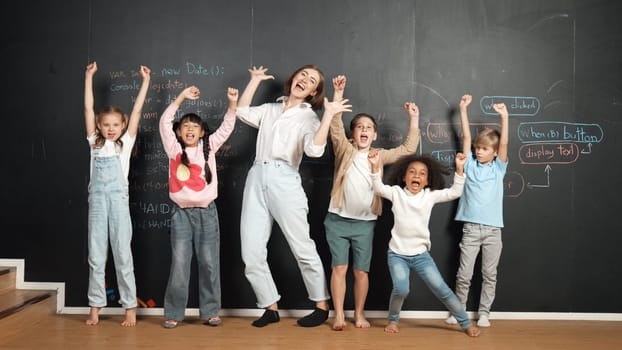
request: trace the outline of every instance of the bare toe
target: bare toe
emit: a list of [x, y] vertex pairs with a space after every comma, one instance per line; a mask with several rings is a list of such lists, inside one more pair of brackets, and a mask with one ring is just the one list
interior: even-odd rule
[[370, 322], [367, 319], [363, 318], [361, 319], [355, 320], [355, 327], [358, 328], [370, 328], [371, 326]]
[[339, 331], [341, 331], [345, 329], [346, 327], [346, 323], [343, 321], [335, 321], [332, 326], [332, 330]]
[[132, 308], [130, 309], [126, 309], [125, 315], [125, 319], [121, 324], [122, 326], [127, 327], [132, 327], [136, 325], [136, 308]]
[[390, 322], [384, 329], [386, 333], [399, 333], [399, 328], [398, 324], [394, 322]]
[[478, 337], [480, 334], [480, 329], [477, 327], [473, 326], [469, 326], [465, 331], [466, 334], [471, 337]]
[[87, 324], [85, 325], [97, 325], [99, 321], [98, 312], [99, 314], [100, 308], [96, 307], [91, 307], [89, 312], [89, 316], [85, 323]]

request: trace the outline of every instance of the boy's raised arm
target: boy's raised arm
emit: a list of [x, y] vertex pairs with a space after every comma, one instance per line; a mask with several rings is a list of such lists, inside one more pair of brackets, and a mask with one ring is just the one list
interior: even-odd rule
[[461, 125], [462, 131], [462, 139], [463, 143], [462, 147], [462, 151], [466, 156], [471, 150], [472, 145], [471, 144], [472, 140], [469, 123], [467, 109], [472, 100], [472, 96], [467, 94], [462, 96], [459, 106], [460, 106]]
[[493, 108], [499, 113], [501, 126], [499, 145], [497, 155], [502, 162], [507, 162], [508, 147], [509, 141], [509, 130], [508, 132], [509, 124], [509, 114], [506, 107], [504, 103], [494, 104]]
[[412, 128], [419, 128], [419, 118], [420, 114], [419, 107], [413, 102], [405, 102], [404, 107], [409, 116], [410, 124], [409, 122], [409, 127]]

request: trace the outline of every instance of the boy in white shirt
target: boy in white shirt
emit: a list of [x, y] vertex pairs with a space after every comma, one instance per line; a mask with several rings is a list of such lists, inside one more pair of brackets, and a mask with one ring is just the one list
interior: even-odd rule
[[[377, 136], [377, 126], [373, 116], [359, 112], [350, 123], [350, 140], [346, 137], [341, 114], [334, 117], [330, 125], [330, 131], [335, 157], [335, 170], [329, 210], [324, 222], [328, 242], [332, 258], [331, 289], [335, 314], [332, 330], [341, 330], [345, 328], [344, 300], [346, 291], [346, 274], [348, 269], [350, 248], [352, 250], [352, 260], [354, 280], [354, 323], [356, 328], [369, 328], [370, 324], [365, 317], [364, 308], [369, 287], [368, 274], [371, 261], [374, 229], [377, 218], [382, 213], [382, 199], [372, 191], [370, 177], [370, 166], [367, 157]], [[409, 116], [409, 129], [404, 143], [396, 148], [378, 150], [380, 159], [383, 165], [391, 164], [400, 157], [415, 152], [419, 141], [419, 109], [414, 103], [406, 102], [404, 107]], [[340, 75], [333, 79], [334, 101], [340, 101], [343, 97], [347, 77]]]

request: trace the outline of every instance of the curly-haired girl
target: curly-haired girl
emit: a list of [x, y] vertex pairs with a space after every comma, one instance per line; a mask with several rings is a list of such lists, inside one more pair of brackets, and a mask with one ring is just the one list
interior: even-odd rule
[[369, 159], [371, 164], [373, 188], [376, 193], [391, 201], [394, 220], [388, 252], [388, 264], [393, 284], [389, 305], [388, 324], [385, 328], [386, 333], [399, 333], [399, 315], [403, 302], [409, 293], [410, 269], [414, 270], [421, 278], [436, 297], [445, 305], [458, 321], [467, 335], [474, 337], [479, 335], [480, 331], [470, 322], [464, 307], [443, 279], [429, 252], [431, 246], [429, 224], [432, 208], [437, 203], [450, 201], [459, 197], [462, 193], [465, 179], [463, 173], [465, 157], [461, 152], [455, 157], [456, 171], [453, 185], [445, 189], [443, 174], [448, 171], [432, 157], [412, 155], [403, 157], [394, 164], [391, 178], [395, 186], [384, 185], [381, 178], [378, 152], [370, 152]]

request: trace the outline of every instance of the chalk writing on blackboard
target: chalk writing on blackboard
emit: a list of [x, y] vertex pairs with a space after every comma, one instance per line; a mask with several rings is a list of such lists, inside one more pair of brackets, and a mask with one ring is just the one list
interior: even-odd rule
[[602, 141], [604, 133], [599, 124], [575, 123], [551, 121], [543, 121], [541, 122], [535, 122], [521, 123], [518, 128], [518, 136], [520, 141], [524, 143], [529, 142], [565, 142], [588, 143], [598, 143]]
[[509, 116], [534, 116], [540, 111], [540, 102], [537, 97], [525, 96], [483, 96], [480, 100], [480, 107], [482, 112], [487, 115], [499, 115], [493, 108], [493, 105], [499, 103], [505, 103]]
[[402, 131], [396, 128], [392, 127], [379, 125], [378, 129], [377, 138], [376, 142], [380, 145], [387, 147], [393, 147], [400, 144], [404, 142], [404, 136], [402, 135]]
[[[213, 132], [220, 124], [228, 104], [225, 89], [217, 92], [210, 87], [217, 80], [221, 80], [225, 73], [225, 67], [219, 64], [209, 64], [192, 60], [184, 60], [179, 64], [167, 64], [152, 67], [152, 77], [148, 95], [145, 100], [139, 128], [139, 137], [136, 144], [137, 152], [129, 179], [133, 228], [142, 231], [155, 230], [168, 230], [173, 207], [174, 207], [168, 196], [169, 186], [168, 182], [169, 160], [162, 146], [159, 134], [159, 120], [163, 112], [177, 97], [182, 90], [191, 85], [197, 85], [202, 90], [201, 98], [194, 100], [186, 100], [177, 112], [176, 118], [188, 112], [199, 114]], [[140, 86], [140, 75], [136, 69], [127, 70], [117, 69], [105, 74], [109, 79], [107, 90], [113, 104], [126, 105], [128, 100], [133, 104]], [[238, 157], [238, 151], [226, 143], [218, 152], [218, 171], [226, 170], [231, 158]]]
[[573, 163], [579, 158], [579, 149], [577, 145], [573, 143], [540, 143], [536, 144], [530, 144], [522, 145], [519, 150], [519, 156], [521, 164], [568, 164]]
[[538, 184], [527, 183], [527, 187], [531, 189], [534, 188], [549, 188], [550, 186], [550, 173], [552, 168], [551, 167], [549, 164], [547, 164], [544, 169], [544, 173], [546, 174], [546, 178], [544, 183]]
[[[462, 136], [461, 127], [459, 124], [441, 123], [428, 123], [425, 133], [427, 140], [431, 143], [436, 144], [447, 143], [453, 140], [455, 134], [456, 135], [461, 138]], [[474, 135], [487, 128], [498, 128], [498, 124], [494, 123], [470, 123], [470, 128], [472, 135]], [[456, 130], [460, 130], [457, 133]]]
[[[549, 188], [551, 184], [551, 164], [569, 164], [574, 163], [578, 160], [580, 155], [588, 155], [592, 153], [594, 146], [602, 141], [604, 133], [600, 125], [596, 124], [552, 121], [540, 121], [519, 123], [517, 130], [518, 139], [521, 144], [518, 150], [519, 163], [526, 165], [544, 165], [541, 181], [526, 182], [522, 174], [516, 171], [508, 172], [504, 180], [505, 196], [512, 197], [520, 196], [526, 188]], [[480, 107], [484, 115], [497, 116], [492, 104], [499, 103], [505, 103], [509, 116], [524, 117], [534, 117], [540, 112], [541, 104], [539, 98], [532, 96], [499, 96], [491, 95], [480, 98]], [[427, 123], [425, 132], [421, 134], [432, 144], [449, 144], [453, 141], [461, 139], [461, 125], [453, 123], [433, 123]], [[456, 154], [460, 150], [448, 149], [436, 149], [430, 152], [432, 156], [444, 164], [453, 168]], [[499, 129], [498, 123], [470, 123], [471, 135], [475, 135], [485, 128]]]
[[169, 184], [167, 179], [162, 181], [152, 180], [147, 180], [140, 178], [142, 179], [134, 179], [130, 182], [130, 186], [133, 192], [158, 192], [162, 191], [164, 193], [168, 193]]
[[457, 151], [453, 149], [449, 150], [437, 150], [430, 152], [431, 156], [443, 164], [448, 167], [453, 168], [455, 167], [455, 159], [456, 153]]
[[540, 164], [545, 165], [544, 171], [545, 179], [537, 183], [528, 182], [527, 188], [531, 189], [538, 188], [549, 188], [551, 184], [551, 164], [569, 164], [574, 163], [578, 160], [580, 155], [590, 155], [594, 144], [600, 143], [603, 139], [604, 133], [601, 127], [597, 124], [550, 121], [542, 121], [540, 122], [533, 122], [521, 123], [517, 130], [519, 139], [523, 144], [518, 151], [521, 164], [534, 165]]
[[516, 197], [520, 196], [523, 192], [525, 187], [525, 182], [523, 176], [519, 172], [514, 171], [510, 172], [507, 172], [504, 179], [504, 196], [509, 197]]

